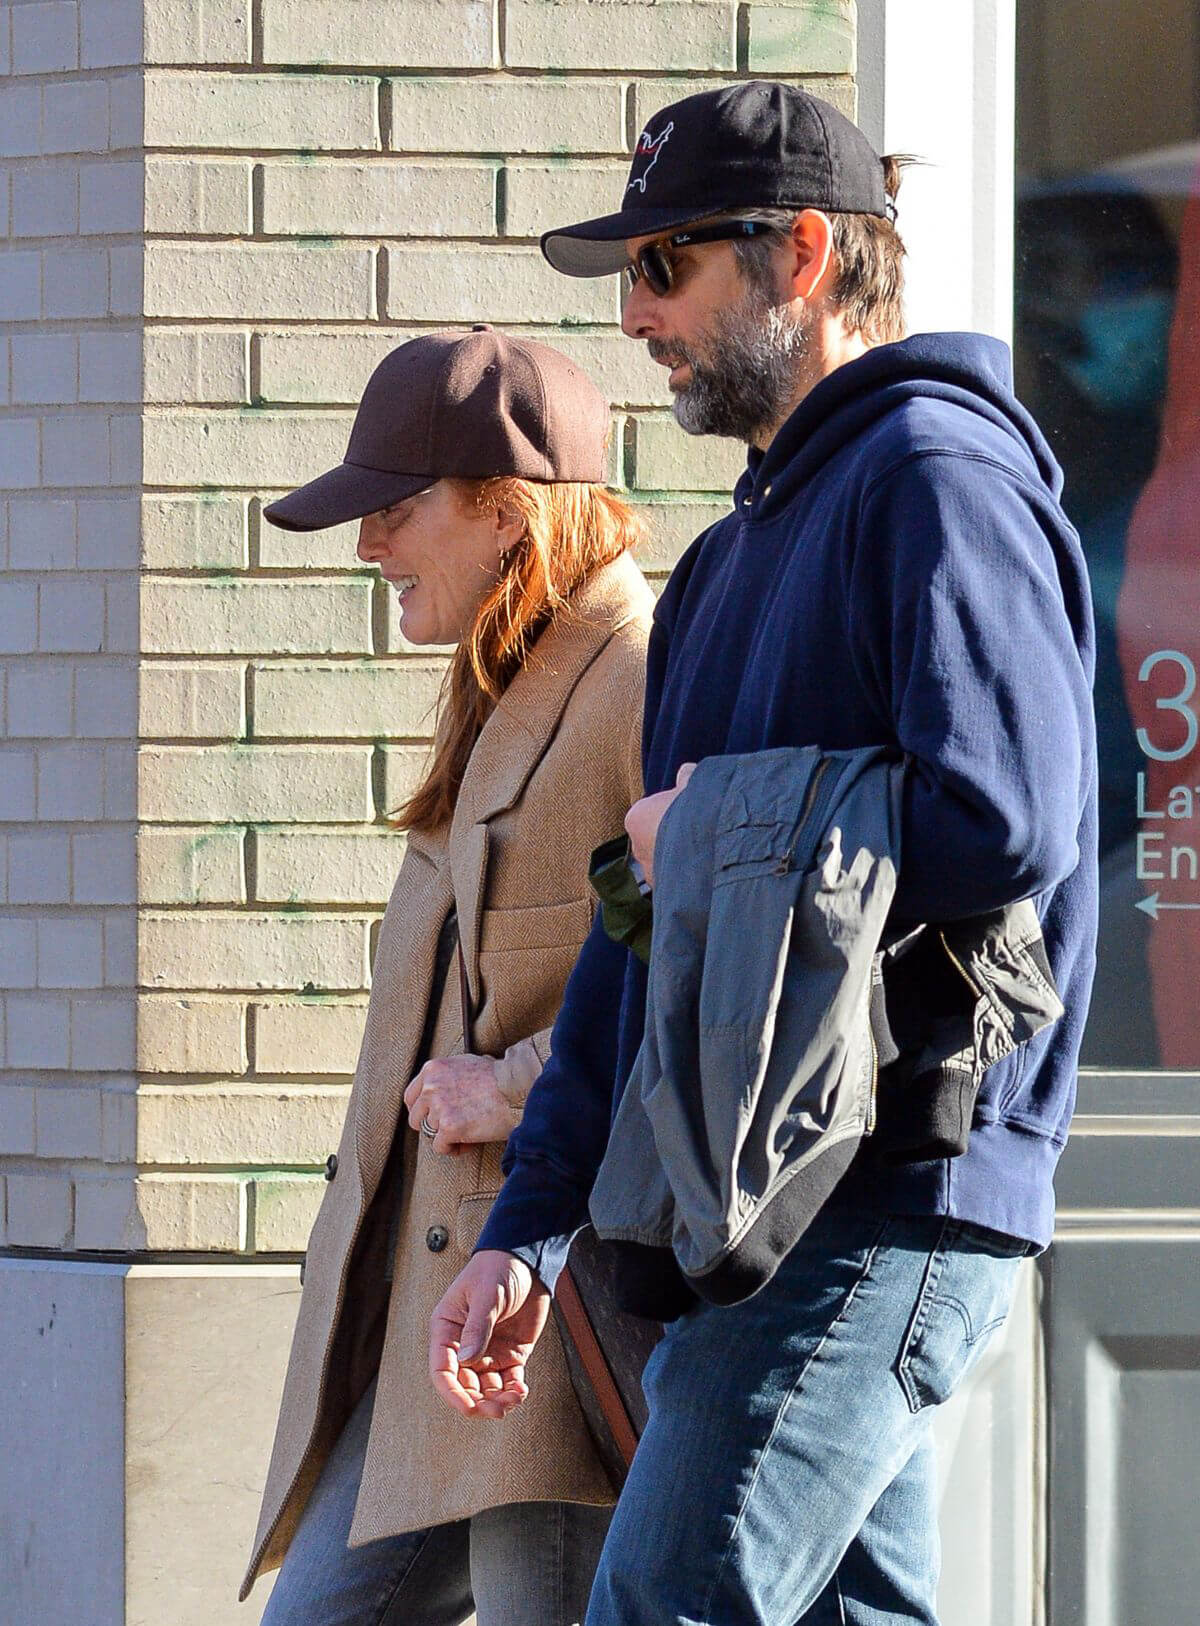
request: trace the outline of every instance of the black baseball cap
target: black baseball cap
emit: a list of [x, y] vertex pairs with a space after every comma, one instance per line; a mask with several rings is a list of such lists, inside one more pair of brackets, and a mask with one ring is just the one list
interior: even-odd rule
[[478, 324], [471, 331], [424, 334], [392, 350], [378, 365], [365, 387], [342, 463], [263, 509], [264, 518], [280, 528], [296, 531], [322, 529], [374, 513], [431, 486], [442, 477], [481, 478], [508, 474], [543, 482], [604, 483], [610, 414], [606, 401], [591, 380], [568, 357], [550, 347]]
[[800, 89], [776, 82], [750, 81], [694, 94], [656, 112], [638, 139], [621, 208], [615, 213], [547, 232], [541, 238], [542, 253], [555, 269], [573, 277], [618, 273], [626, 263], [625, 239], [671, 230], [726, 211], [754, 207], [788, 207], [889, 216], [882, 161], [861, 131], [832, 105]]

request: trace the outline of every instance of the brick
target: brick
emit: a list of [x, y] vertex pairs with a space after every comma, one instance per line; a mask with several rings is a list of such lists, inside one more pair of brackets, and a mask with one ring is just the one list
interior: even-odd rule
[[[17, 917], [0, 918], [0, 987], [7, 989], [30, 989], [36, 987], [36, 921], [28, 917]], [[23, 901], [19, 896], [14, 902]]]
[[444, 668], [441, 662], [408, 660], [348, 665], [262, 666], [255, 673], [255, 735], [264, 738], [322, 737], [371, 739], [429, 735]]
[[530, 335], [571, 357], [597, 385], [614, 406], [660, 406], [668, 400], [667, 369], [652, 361], [643, 344], [633, 342], [611, 329], [588, 332], [573, 328], [559, 328]]
[[571, 221], [589, 219], [616, 210], [625, 191], [628, 162], [573, 163], [559, 159], [540, 162], [519, 162], [506, 165], [505, 235], [509, 237], [537, 237], [547, 230]]
[[144, 376], [140, 381], [146, 403], [242, 403], [249, 399], [249, 335], [242, 332], [152, 329], [145, 331], [142, 352]]
[[625, 69], [653, 71], [668, 63], [674, 69], [736, 69], [735, 6], [731, 3], [709, 3], [705, 0], [508, 0], [505, 59], [508, 66], [562, 69]]
[[145, 1248], [166, 1251], [238, 1251], [244, 1247], [246, 1235], [246, 1201], [245, 1182], [229, 1174], [181, 1176], [170, 1174], [139, 1175], [136, 1186], [136, 1205]]
[[135, 332], [85, 332], [79, 336], [79, 376], [78, 399], [91, 403], [140, 403], [142, 399], [142, 345], [141, 336]]
[[389, 898], [405, 849], [402, 835], [384, 830], [326, 831], [264, 830], [257, 839], [257, 900], [276, 903], [329, 903], [382, 906]]
[[144, 187], [141, 161], [108, 161], [82, 164], [80, 173], [79, 228], [84, 236], [140, 232], [144, 221]]
[[38, 251], [6, 252], [0, 259], [0, 320], [13, 322], [35, 320], [41, 315], [42, 296], [41, 290], [42, 258]]
[[662, 573], [672, 569], [685, 549], [703, 531], [727, 515], [730, 510], [730, 502], [704, 503], [675, 501], [656, 503], [640, 503], [635, 506], [645, 525], [645, 540], [636, 553], [637, 562], [645, 573]]
[[[308, 532], [293, 532], [280, 529], [264, 521], [260, 525], [258, 550], [260, 565], [265, 569], [342, 571], [351, 568], [361, 573], [362, 567], [356, 552], [359, 529], [357, 521], [320, 531]], [[264, 489], [261, 500], [264, 505], [271, 500], [273, 493]], [[373, 580], [376, 575], [373, 571], [365, 580]]]
[[137, 1210], [135, 1184], [131, 1176], [110, 1178], [79, 1178], [75, 1185], [75, 1210], [74, 1245], [77, 1249], [98, 1251], [111, 1250], [131, 1251], [146, 1246], [145, 1230]]
[[10, 80], [0, 85], [0, 157], [23, 157], [36, 155], [40, 149], [41, 93], [36, 84], [23, 85]]
[[101, 412], [46, 416], [41, 425], [42, 453], [42, 484], [49, 487], [64, 487], [108, 484], [111, 472], [109, 418]]
[[201, 317], [258, 320], [266, 319], [365, 320], [375, 316], [375, 249], [347, 245], [328, 247], [313, 243], [221, 244], [151, 241], [145, 247], [145, 314], [149, 317]]
[[247, 0], [156, 0], [153, 5], [146, 6], [143, 45], [146, 63], [233, 63], [250, 61], [250, 5]]
[[132, 831], [113, 830], [75, 833], [71, 838], [72, 898], [77, 903], [94, 905], [111, 904], [132, 904], [137, 901], [135, 836]]
[[402, 7], [389, 0], [359, 0], [351, 7], [342, 0], [265, 0], [263, 11], [263, 56], [266, 63], [377, 67], [487, 68], [496, 63], [491, 0], [405, 0]]
[[[680, 99], [700, 92], [725, 88], [730, 81], [719, 78], [647, 78], [633, 82], [634, 124], [640, 131], [655, 112]], [[810, 74], [798, 68], [791, 73], [774, 73], [771, 78], [798, 85], [813, 95], [829, 102], [853, 120], [856, 106], [855, 82], [851, 78]]]
[[205, 494], [200, 496], [146, 498], [141, 505], [141, 558], [145, 569], [238, 570], [247, 565], [246, 502], [243, 498]]
[[40, 987], [54, 989], [91, 989], [104, 986], [102, 922], [97, 918], [50, 917], [39, 920], [37, 928], [38, 940], [38, 983]]
[[452, 254], [442, 247], [392, 246], [385, 250], [388, 263], [388, 316], [395, 319], [448, 322], [492, 321], [499, 323], [537, 321], [600, 322], [617, 319], [617, 279], [568, 279], [554, 272], [536, 249], [456, 247]]
[[[104, 984], [106, 989], [130, 990], [136, 985], [137, 927], [136, 913], [128, 910], [110, 910], [103, 915], [105, 955]], [[132, 827], [127, 834], [133, 835]]]
[[15, 74], [36, 74], [68, 71], [79, 67], [78, 44], [78, 6], [71, 0], [51, 0], [51, 3], [14, 5], [6, 8], [12, 17], [12, 69]]
[[9, 1245], [46, 1248], [60, 1248], [70, 1243], [72, 1231], [72, 1185], [70, 1177], [11, 1173], [7, 1175], [7, 1238]]
[[77, 232], [79, 220], [79, 166], [71, 161], [43, 160], [17, 168], [12, 175], [12, 232], [15, 237], [51, 237], [72, 235]]
[[14, 904], [67, 903], [71, 896], [70, 837], [64, 833], [46, 830], [13, 834], [9, 842], [9, 901]]
[[128, 576], [120, 579], [106, 581], [105, 587], [105, 650], [113, 654], [132, 654], [138, 652], [140, 594], [137, 577]]
[[222, 1086], [145, 1086], [139, 1091], [138, 1161], [185, 1167], [192, 1165], [237, 1164], [246, 1166], [319, 1165], [339, 1139], [348, 1093], [344, 1086], [253, 1085]]
[[[328, 581], [225, 581], [148, 578], [142, 584], [142, 645], [146, 653], [315, 653], [366, 652], [371, 649], [370, 583], [357, 577]], [[305, 727], [294, 732], [306, 734], [312, 731]]]
[[391, 107], [392, 147], [398, 151], [496, 154], [597, 152], [626, 153], [623, 85], [614, 81], [460, 78], [392, 79], [388, 85]]
[[136, 1149], [136, 1082], [131, 1079], [127, 1081], [116, 1081], [119, 1087], [101, 1090], [101, 1112], [104, 1162], [132, 1162]]
[[323, 746], [258, 746], [248, 747], [146, 747], [139, 753], [139, 816], [151, 822], [240, 821], [329, 823], [354, 821], [370, 817], [370, 753], [366, 749]]
[[226, 150], [369, 150], [379, 148], [376, 80], [343, 76], [149, 72], [145, 84], [145, 145], [162, 148], [214, 147]]
[[109, 271], [109, 291], [108, 316], [113, 317], [141, 318], [143, 314], [143, 249], [140, 245], [114, 246], [107, 251]]
[[69, 1066], [70, 1011], [68, 998], [62, 996], [9, 994], [6, 999], [7, 1061], [10, 1068], [52, 1069], [63, 1070]]
[[11, 499], [9, 504], [10, 536], [9, 564], [13, 570], [71, 570], [77, 563], [76, 533], [77, 511], [74, 500], [34, 496]]
[[35, 1118], [34, 1113], [35, 1091], [30, 1085], [0, 1084], [0, 1156], [29, 1156], [35, 1152]]
[[667, 414], [642, 416], [636, 420], [636, 463], [637, 487], [644, 490], [730, 491], [745, 468], [746, 450], [742, 444], [709, 436], [689, 436]]
[[81, 0], [80, 36], [82, 66], [90, 68], [140, 64], [143, 57], [143, 26], [144, 0]]
[[143, 158], [143, 111], [142, 78], [140, 73], [129, 73], [109, 79], [109, 150], [113, 152], [132, 150]]
[[70, 738], [73, 733], [72, 674], [70, 667], [39, 663], [31, 666], [13, 668], [9, 678], [8, 711], [8, 734], [15, 738]]
[[138, 733], [142, 739], [240, 739], [245, 733], [244, 686], [243, 669], [238, 666], [212, 663], [192, 664], [153, 662], [141, 666]]
[[[411, 336], [408, 332], [387, 329], [362, 332], [343, 330], [327, 331], [302, 330], [266, 331], [259, 335], [260, 388], [265, 401], [298, 404], [313, 402], [357, 405], [368, 378], [385, 356]], [[264, 526], [264, 542], [273, 529]], [[292, 538], [305, 536], [318, 533], [292, 533]]]
[[852, 0], [809, 0], [808, 4], [746, 5], [747, 65], [752, 74], [796, 73], [853, 74], [856, 64], [856, 6]]
[[71, 1003], [71, 1067], [77, 1071], [128, 1071], [133, 1067], [135, 1056], [135, 1011], [132, 998], [127, 995], [119, 998], [72, 998]]
[[109, 264], [106, 250], [98, 247], [78, 248], [56, 246], [44, 254], [42, 273], [42, 313], [45, 317], [61, 319], [103, 317], [109, 314]]
[[104, 804], [104, 817], [109, 820], [133, 819], [136, 815], [136, 748], [133, 742], [107, 746], [103, 751], [105, 781]]
[[[35, 784], [37, 755], [31, 750], [19, 750], [0, 746], [0, 820], [28, 822], [35, 817]], [[0, 583], [0, 629], [4, 626], [4, 584]]]
[[384, 767], [383, 806], [390, 816], [417, 788], [428, 764], [429, 754], [428, 745], [412, 747], [387, 747], [384, 752]]
[[230, 989], [361, 989], [364, 979], [365, 926], [363, 921], [292, 914], [227, 914], [208, 912], [200, 915], [144, 913], [139, 940], [139, 974], [146, 987]]
[[144, 168], [144, 222], [147, 233], [244, 234], [252, 230], [252, 167], [247, 161], [192, 157], [181, 158], [147, 155]]
[[266, 233], [283, 235], [406, 236], [489, 236], [495, 234], [495, 166], [456, 164], [424, 164], [382, 159], [366, 163], [343, 161], [268, 163], [263, 164], [263, 227]]
[[243, 835], [239, 829], [197, 827], [180, 829], [140, 828], [137, 837], [137, 889], [139, 902], [148, 905], [183, 904], [238, 904], [245, 901], [243, 870]]
[[[13, 418], [0, 421], [0, 488], [16, 489], [37, 487], [39, 481], [39, 422], [32, 418]], [[18, 610], [17, 622], [8, 621], [0, 603], [0, 651], [11, 652], [13, 638], [24, 636], [19, 629], [27, 625]], [[10, 604], [16, 609], [15, 599], [10, 599]], [[16, 584], [7, 584], [11, 590]], [[5, 584], [0, 584], [1, 594]]]
[[47, 83], [42, 89], [42, 151], [57, 153], [86, 153], [107, 151], [109, 144], [109, 85], [104, 79]]
[[140, 508], [136, 497], [81, 497], [75, 500], [78, 564], [81, 569], [134, 571], [137, 567], [140, 549]]
[[36, 1115], [37, 1155], [41, 1158], [101, 1159], [102, 1153], [100, 1089], [61, 1085], [37, 1090]]
[[305, 1249], [327, 1187], [324, 1177], [297, 1175], [253, 1180], [253, 1233], [250, 1245], [255, 1253], [299, 1252]]
[[104, 647], [104, 584], [94, 579], [63, 580], [51, 577], [42, 580], [39, 587], [39, 649], [49, 652], [95, 653]]
[[261, 1073], [320, 1075], [352, 1075], [356, 1068], [366, 1011], [365, 1002], [264, 1003], [256, 1006], [256, 1069]]
[[138, 1000], [137, 1025], [137, 1066], [139, 1071], [186, 1074], [241, 1074], [247, 1069], [244, 1002], [196, 997], [180, 998], [145, 995]]
[[105, 764], [103, 747], [95, 746], [62, 745], [40, 747], [37, 756], [37, 815], [40, 820], [62, 821], [100, 819], [105, 816]]
[[291, 478], [298, 484], [341, 462], [345, 450], [351, 416], [347, 413], [245, 411], [241, 412], [207, 411], [150, 411], [145, 416], [145, 466], [147, 483], [181, 485], [209, 482], [254, 489], [285, 484], [289, 464]]
[[137, 732], [138, 694], [138, 673], [135, 664], [106, 661], [89, 663], [76, 669], [75, 696], [75, 733], [81, 738], [130, 740]]
[[36, 646], [37, 610], [37, 591], [35, 583], [26, 581], [8, 582], [0, 581], [0, 654], [30, 653]]

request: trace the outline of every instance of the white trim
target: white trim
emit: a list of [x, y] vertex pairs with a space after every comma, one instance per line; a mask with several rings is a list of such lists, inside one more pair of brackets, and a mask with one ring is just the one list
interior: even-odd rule
[[911, 152], [925, 163], [908, 171], [901, 193], [898, 222], [908, 249], [908, 314], [910, 331], [973, 329], [1011, 340], [1012, 319], [1015, 71], [1015, 0], [859, 0], [859, 113], [866, 133], [885, 152]]

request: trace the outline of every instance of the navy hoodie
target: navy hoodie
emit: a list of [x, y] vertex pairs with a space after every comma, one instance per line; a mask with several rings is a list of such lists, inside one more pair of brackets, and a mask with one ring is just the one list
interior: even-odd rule
[[[700, 536], [680, 561], [659, 601], [650, 641], [643, 744], [646, 792], [673, 786], [679, 764], [713, 755], [816, 744], [827, 750], [892, 745], [907, 756], [899, 883], [892, 915], [897, 922], [954, 920], [1033, 896], [1066, 1016], [986, 1074], [965, 1155], [892, 1169], [873, 1158], [869, 1141], [831, 1200], [880, 1212], [953, 1216], [1044, 1245], [1053, 1231], [1052, 1179], [1073, 1108], [1078, 1054], [1093, 974], [1097, 907], [1095, 742], [1091, 699], [1094, 647], [1089, 588], [1078, 537], [1060, 507], [1061, 473], [1038, 427], [1013, 396], [1007, 347], [977, 334], [935, 334], [876, 348], [826, 377], [787, 419], [765, 454], [752, 450], [729, 515]], [[519, 1252], [551, 1286], [565, 1257], [565, 1237], [587, 1219], [587, 1196], [644, 1028], [646, 969], [595, 925], [569, 981], [547, 1064], [505, 1153], [506, 1182], [477, 1246]]]

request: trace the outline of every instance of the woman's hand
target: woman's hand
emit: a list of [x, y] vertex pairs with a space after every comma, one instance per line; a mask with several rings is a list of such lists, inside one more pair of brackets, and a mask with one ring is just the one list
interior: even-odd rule
[[506, 1141], [521, 1115], [501, 1094], [496, 1081], [496, 1064], [492, 1058], [466, 1054], [428, 1060], [406, 1089], [404, 1097], [411, 1126], [429, 1138], [434, 1152], [456, 1154], [468, 1145]]

